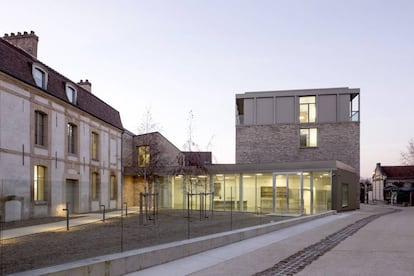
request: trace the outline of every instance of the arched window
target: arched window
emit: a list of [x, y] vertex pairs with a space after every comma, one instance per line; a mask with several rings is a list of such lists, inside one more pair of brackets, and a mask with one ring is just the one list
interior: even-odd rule
[[35, 82], [37, 86], [43, 89], [47, 89], [48, 77], [47, 71], [38, 65], [33, 64], [32, 67], [32, 74]]
[[75, 104], [77, 103], [77, 91], [75, 87], [67, 83], [65, 86], [66, 96], [68, 100], [70, 103]]

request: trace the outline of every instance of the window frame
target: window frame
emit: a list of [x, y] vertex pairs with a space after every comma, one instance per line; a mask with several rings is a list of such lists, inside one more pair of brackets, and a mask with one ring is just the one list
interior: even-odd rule
[[47, 147], [48, 135], [47, 136], [48, 126], [47, 128], [48, 120], [48, 115], [44, 112], [39, 110], [35, 110], [34, 121], [34, 143], [36, 146]]
[[91, 200], [96, 201], [100, 201], [100, 178], [98, 173], [96, 172], [92, 172], [91, 177]]
[[109, 195], [110, 193], [110, 199], [112, 200], [116, 200], [117, 198], [117, 187], [116, 176], [113, 174], [111, 174], [110, 177], [110, 184], [109, 186], [110, 190]]
[[74, 85], [72, 85], [68, 83], [66, 83], [65, 86], [65, 94], [68, 101], [73, 104], [77, 104], [77, 90]]
[[[311, 128], [300, 128], [299, 133], [299, 140], [300, 148], [317, 148], [318, 146], [318, 129], [313, 127], [309, 127]], [[306, 140], [304, 145], [303, 143], [303, 135], [304, 137], [303, 131], [306, 131], [305, 136], [306, 134]], [[316, 135], [315, 136], [314, 139], [312, 139], [312, 134]], [[314, 142], [311, 140], [315, 140]], [[313, 132], [314, 130], [314, 133], [310, 133]]]
[[45, 166], [39, 165], [34, 165], [33, 168], [33, 193], [32, 198], [34, 202], [42, 202], [46, 201], [46, 175], [47, 169]]
[[78, 145], [78, 136], [77, 138], [78, 133], [77, 129], [77, 125], [69, 122], [68, 124], [67, 122], [67, 150], [68, 154], [77, 155]]
[[91, 134], [91, 159], [94, 160], [99, 160], [99, 133], [92, 131]]
[[349, 184], [347, 183], [341, 183], [341, 207], [344, 208], [348, 207], [349, 205]]
[[150, 148], [150, 146], [148, 145], [142, 145], [137, 147], [137, 166], [140, 168], [144, 168], [149, 167], [151, 159]]
[[[45, 90], [47, 89], [48, 81], [48, 72], [42, 67], [36, 64], [32, 64], [32, 76], [34, 80], [36, 86]], [[39, 80], [37, 75], [35, 74], [39, 71], [42, 77], [41, 80]]]
[[[315, 123], [317, 120], [316, 96], [317, 95], [309, 95], [307, 96], [299, 96], [299, 123]], [[314, 100], [313, 102], [309, 102], [305, 101], [303, 102], [301, 101], [306, 99], [307, 98], [313, 98]], [[306, 114], [304, 115], [306, 116], [302, 116], [302, 113]], [[301, 109], [304, 108], [304, 110]]]

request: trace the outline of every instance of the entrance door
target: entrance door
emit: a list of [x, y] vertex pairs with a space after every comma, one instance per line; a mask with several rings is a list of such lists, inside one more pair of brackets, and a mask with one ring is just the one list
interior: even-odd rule
[[69, 212], [72, 213], [78, 213], [79, 211], [79, 192], [78, 181], [76, 180], [67, 179], [66, 182], [66, 200], [69, 204]]

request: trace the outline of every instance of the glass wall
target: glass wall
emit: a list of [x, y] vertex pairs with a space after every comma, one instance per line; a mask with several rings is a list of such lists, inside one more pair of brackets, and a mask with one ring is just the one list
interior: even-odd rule
[[312, 172], [303, 172], [303, 213], [306, 214], [311, 214], [313, 209], [313, 205], [312, 207], [313, 202], [312, 179]]
[[243, 203], [242, 205], [243, 209], [241, 210], [251, 212], [255, 212], [257, 208], [256, 201], [256, 175], [254, 174], [243, 174], [242, 179], [243, 182], [242, 187], [242, 195]]
[[256, 175], [256, 196], [257, 200], [256, 202], [258, 210], [258, 211], [263, 212], [272, 212], [273, 210], [273, 185], [272, 174], [258, 173]]
[[171, 182], [171, 176], [161, 176], [157, 178], [156, 183], [156, 187], [155, 191], [159, 193], [158, 200], [158, 206], [162, 208], [171, 208], [173, 207], [172, 203], [173, 199], [172, 192], [173, 192]]
[[234, 210], [243, 210], [244, 206], [244, 202], [239, 200], [240, 196], [241, 190], [239, 186], [239, 182], [240, 174], [217, 174], [213, 176], [213, 187], [214, 191], [213, 208], [216, 210], [221, 210], [225, 211]]
[[332, 208], [331, 203], [331, 173], [327, 171], [325, 172], [313, 172], [313, 213], [317, 213], [329, 210]]
[[184, 176], [182, 175], [172, 176], [172, 186], [173, 186], [172, 190], [173, 208], [179, 209], [183, 209], [187, 208], [186, 201], [185, 202], [186, 195], [186, 191], [184, 183]]
[[[331, 171], [306, 171], [305, 172], [255, 173], [202, 175], [196, 176], [166, 176], [160, 178], [159, 187], [159, 207], [186, 209], [189, 199], [192, 210], [201, 208], [207, 210], [213, 209], [219, 211], [240, 211], [287, 214], [311, 214], [331, 210]], [[189, 198], [188, 193], [193, 194]]]
[[288, 209], [288, 196], [287, 179], [286, 174], [275, 174], [275, 195], [276, 193], [274, 208], [273, 212], [282, 213], [286, 213]]
[[297, 173], [295, 174], [288, 174], [288, 203], [287, 201], [288, 207], [288, 213], [295, 214], [302, 214], [302, 210], [303, 206], [302, 201], [301, 177], [301, 173]]

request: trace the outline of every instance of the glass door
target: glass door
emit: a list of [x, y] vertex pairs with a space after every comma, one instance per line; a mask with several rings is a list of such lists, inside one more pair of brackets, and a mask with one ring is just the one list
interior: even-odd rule
[[288, 192], [287, 179], [287, 175], [285, 174], [275, 174], [273, 175], [274, 185], [274, 200], [273, 205], [275, 214], [276, 213], [287, 213], [288, 209]]

